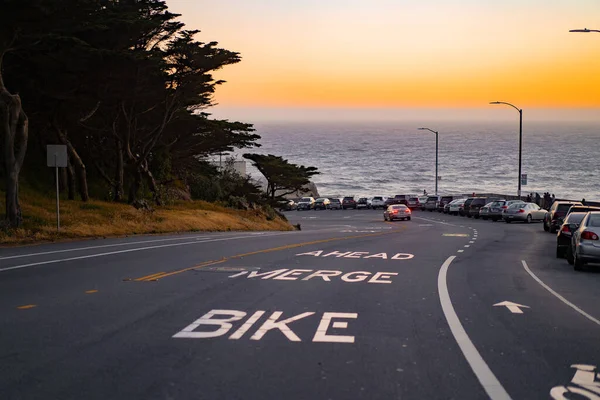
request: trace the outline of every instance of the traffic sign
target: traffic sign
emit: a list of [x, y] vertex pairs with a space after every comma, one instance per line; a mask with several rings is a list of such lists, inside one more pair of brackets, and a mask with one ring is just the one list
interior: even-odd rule
[[527, 174], [522, 174], [521, 177], [521, 184], [523, 185], [527, 185], [527, 182], [528, 178]]

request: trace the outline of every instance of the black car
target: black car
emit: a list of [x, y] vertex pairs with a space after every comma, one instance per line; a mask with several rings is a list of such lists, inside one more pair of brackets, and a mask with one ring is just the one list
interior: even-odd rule
[[[467, 215], [469, 218], [472, 217], [479, 219], [479, 215], [480, 209], [484, 206], [489, 203], [500, 199], [496, 197], [475, 197], [469, 205], [468, 209], [468, 213]], [[467, 208], [465, 203], [465, 213], [467, 213]]]
[[356, 204], [357, 209], [369, 209], [370, 207], [370, 205], [368, 201], [368, 198], [365, 197], [361, 197], [357, 202], [357, 206]]
[[552, 233], [556, 233], [557, 229], [562, 225], [562, 220], [566, 215], [570, 208], [574, 205], [584, 205], [580, 202], [564, 201], [555, 201], [550, 208], [545, 217], [543, 223], [543, 229]]
[[357, 204], [355, 199], [353, 198], [355, 197], [344, 197], [342, 201], [342, 209], [344, 209], [344, 210], [348, 208], [356, 209], [357, 208]]
[[446, 213], [449, 211], [446, 209], [446, 205], [453, 201], [455, 198], [455, 196], [442, 196], [439, 202], [438, 203], [438, 212], [442, 212]]
[[579, 226], [579, 225], [583, 219], [587, 214], [587, 212], [574, 212], [568, 214], [563, 223], [560, 230], [558, 231], [557, 236], [556, 257], [561, 258], [565, 257], [567, 250], [571, 244], [572, 234]]
[[462, 216], [469, 216], [469, 213], [470, 205], [475, 198], [476, 197], [468, 197], [465, 202], [461, 211], [459, 211], [459, 214]]

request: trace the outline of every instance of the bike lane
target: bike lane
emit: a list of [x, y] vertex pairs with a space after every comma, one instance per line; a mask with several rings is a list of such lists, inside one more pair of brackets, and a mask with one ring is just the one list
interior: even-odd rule
[[[550, 395], [551, 390], [568, 384], [578, 369], [571, 365], [583, 365], [590, 369], [600, 364], [600, 325], [586, 317], [559, 299], [536, 281], [527, 271], [524, 264], [534, 271], [555, 260], [548, 258], [548, 254], [554, 254], [554, 239], [537, 233], [539, 225], [527, 226], [507, 226], [503, 224], [477, 224], [479, 247], [462, 255], [454, 260], [448, 270], [448, 285], [453, 304], [468, 336], [506, 392], [514, 399], [546, 398], [562, 398], [557, 394], [562, 389], [554, 389], [554, 397]], [[600, 292], [574, 296], [588, 299], [593, 296], [596, 301], [579, 305], [597, 317]], [[568, 398], [597, 398], [595, 394], [575, 385], [585, 392], [587, 397], [563, 397]], [[593, 376], [593, 372], [582, 370], [587, 378], [581, 379], [594, 387], [588, 376]], [[584, 284], [580, 289], [588, 289]]]

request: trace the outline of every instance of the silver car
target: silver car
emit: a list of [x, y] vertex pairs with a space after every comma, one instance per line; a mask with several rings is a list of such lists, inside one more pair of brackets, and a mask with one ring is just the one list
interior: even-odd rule
[[530, 223], [533, 221], [543, 221], [546, 214], [546, 210], [540, 208], [537, 204], [533, 203], [514, 203], [504, 210], [503, 214], [503, 218], [506, 223], [509, 223], [515, 221], [520, 221]]
[[496, 221], [502, 219], [504, 210], [508, 208], [510, 205], [518, 203], [525, 203], [521, 200], [508, 200], [510, 201], [502, 200], [498, 200], [491, 203], [487, 217], [493, 221]]
[[384, 221], [392, 221], [395, 219], [407, 220], [411, 220], [411, 210], [405, 205], [398, 204], [396, 205], [392, 205], [388, 206], [388, 207], [384, 213]]
[[582, 269], [584, 264], [589, 262], [600, 263], [600, 211], [593, 211], [588, 213], [579, 226], [579, 228], [573, 232], [571, 246], [567, 250], [566, 258], [570, 264], [574, 265], [574, 269], [578, 271]]

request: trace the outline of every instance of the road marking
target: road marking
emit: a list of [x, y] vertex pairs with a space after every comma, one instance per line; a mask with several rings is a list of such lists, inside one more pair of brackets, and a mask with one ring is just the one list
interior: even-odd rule
[[459, 253], [463, 253], [465, 251], [461, 249], [461, 250], [456, 251]]
[[[366, 281], [367, 283], [386, 284], [392, 283], [391, 278], [399, 274], [395, 272], [379, 272], [357, 271], [347, 272], [336, 270], [322, 270], [300, 269], [280, 269], [276, 270], [263, 272], [251, 271], [249, 275], [244, 272], [230, 276], [229, 278], [235, 278], [244, 276], [248, 279], [259, 278], [263, 280], [269, 279], [287, 281], [307, 281], [316, 278], [320, 278], [326, 282], [331, 282], [330, 278], [339, 277], [343, 282], [353, 283]], [[303, 273], [306, 276], [302, 277]]]
[[475, 243], [474, 239], [473, 241], [469, 241], [469, 244], [474, 244]]
[[22, 310], [23, 310], [34, 308], [38, 306], [34, 304], [27, 304], [29, 305], [18, 306], [17, 309]]
[[18, 255], [4, 257], [0, 257], [0, 260], [13, 259], [18, 258], [29, 257], [52, 254], [68, 252], [76, 251], [80, 251], [101, 248], [115, 247], [120, 246], [125, 246], [137, 244], [149, 243], [165, 241], [184, 240], [192, 239], [199, 240], [197, 239], [211, 238], [207, 236], [197, 237], [191, 236], [186, 237], [149, 240], [147, 241], [140, 241], [124, 243], [110, 244], [108, 245], [90, 246], [78, 248], [68, 249], [59, 250], [43, 252], [33, 253]]
[[84, 292], [87, 294], [91, 294], [96, 293], [99, 291], [97, 290], [89, 290]]
[[452, 233], [445, 233], [441, 235], [445, 237], [466, 237], [470, 236], [468, 234]]
[[502, 301], [504, 302], [497, 303], [492, 306], [496, 306], [507, 307], [508, 310], [515, 314], [523, 314], [523, 312], [520, 308], [530, 308], [530, 307], [516, 303], [515, 303], [508, 301]]
[[539, 284], [564, 303], [591, 321], [600, 326], [600, 321], [584, 311], [566, 299], [551, 288], [547, 285], [531, 271], [526, 262], [526, 261], [522, 260], [522, 264], [524, 268], [529, 274], [532, 278], [536, 280]]
[[325, 257], [333, 256], [337, 258], [364, 259], [378, 258], [386, 260], [388, 259], [393, 260], [408, 260], [414, 258], [414, 254], [404, 253], [398, 253], [388, 258], [387, 253], [383, 253], [371, 254], [368, 252], [343, 252], [333, 251], [323, 255], [323, 249], [314, 251], [296, 254], [296, 256], [310, 256], [326, 258]]
[[446, 225], [457, 227], [458, 227], [458, 225], [452, 224], [446, 222], [438, 221], [430, 219], [419, 217], [413, 216], [413, 218], [436, 223]]
[[[24, 268], [41, 265], [57, 263], [76, 260], [92, 258], [132, 252], [177, 246], [196, 245], [211, 242], [223, 241], [239, 239], [250, 238], [255, 236], [240, 236], [238, 237], [232, 237], [200, 241], [196, 241], [161, 245], [144, 247], [110, 252], [67, 258], [51, 260], [14, 266], [4, 268], [0, 268], [0, 272]], [[265, 235], [269, 236], [282, 235], [280, 234]]]
[[465, 248], [469, 248], [471, 246], [469, 245], [464, 245]]
[[438, 277], [438, 292], [443, 311], [451, 331], [462, 352], [477, 378], [491, 400], [508, 400], [512, 399], [495, 376], [470, 339], [460, 321], [452, 304], [447, 285], [447, 272], [450, 265], [457, 256], [450, 256], [443, 264], [440, 269]]
[[[171, 272], [154, 274], [136, 279], [136, 281], [144, 281], [155, 280], [178, 274], [184, 272], [226, 262], [233, 259], [238, 259], [254, 255], [267, 253], [295, 248], [309, 245], [318, 244], [334, 241], [338, 241], [369, 237], [386, 235], [392, 233], [396, 233], [407, 228], [399, 228], [399, 229], [386, 232], [381, 232], [373, 234], [359, 235], [332, 238], [308, 242], [296, 243], [288, 245], [241, 254], [228, 257], [224, 257], [220, 260], [207, 261], [195, 266], [173, 271]], [[251, 275], [256, 272], [257, 271], [252, 271]]]

